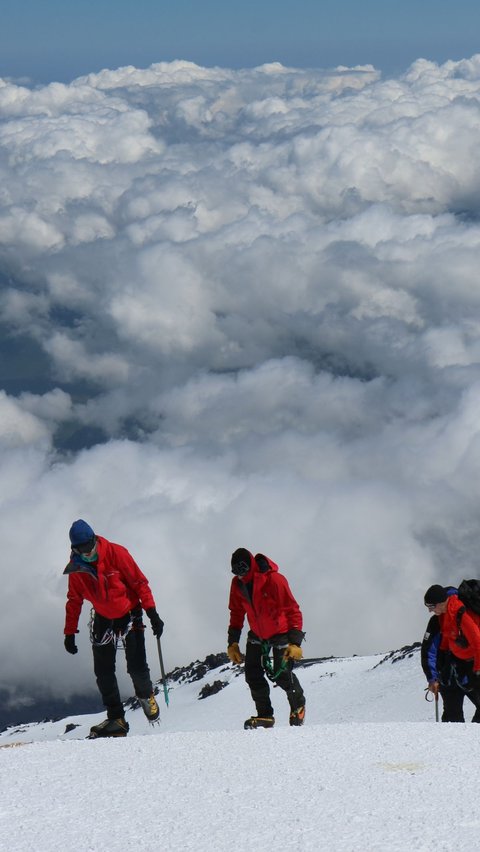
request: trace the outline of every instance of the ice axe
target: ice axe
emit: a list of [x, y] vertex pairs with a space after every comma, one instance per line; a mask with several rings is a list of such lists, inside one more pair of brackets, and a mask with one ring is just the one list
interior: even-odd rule
[[161, 646], [160, 637], [157, 637], [157, 644], [158, 652], [161, 674], [161, 681], [163, 689], [165, 701], [167, 708], [169, 705], [169, 698], [167, 682], [164, 665], [162, 651]]
[[435, 721], [439, 723], [439, 708], [438, 689], [434, 693], [427, 687], [425, 691], [425, 700], [428, 702], [434, 701], [435, 705]]

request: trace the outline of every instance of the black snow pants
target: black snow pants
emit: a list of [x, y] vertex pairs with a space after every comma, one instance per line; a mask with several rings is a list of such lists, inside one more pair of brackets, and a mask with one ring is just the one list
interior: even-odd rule
[[[273, 716], [273, 709], [270, 698], [270, 688], [262, 662], [262, 646], [259, 640], [253, 640], [247, 639], [245, 661], [245, 678], [248, 685], [259, 716]], [[294, 661], [290, 660], [284, 670], [275, 680], [275, 684], [285, 691], [292, 711], [297, 709], [305, 704], [305, 697], [297, 677], [292, 670]], [[273, 666], [274, 672], [279, 670], [288, 639], [286, 636], [282, 648], [273, 644]]]
[[[95, 677], [109, 719], [123, 718], [124, 714], [123, 706], [120, 696], [116, 674], [116, 636], [123, 637], [128, 674], [131, 678], [136, 696], [142, 698], [147, 698], [154, 692], [146, 657], [144, 630], [141, 610], [134, 610], [121, 618], [112, 620], [107, 619], [95, 612], [92, 629], [92, 642]], [[108, 632], [112, 630], [113, 638], [104, 644], [99, 644]], [[133, 620], [133, 626], [124, 636], [129, 620]]]
[[457, 683], [447, 686], [440, 685], [440, 692], [443, 703], [443, 710], [441, 720], [443, 722], [465, 722], [463, 705], [466, 694], [464, 690], [457, 686]]
[[[477, 683], [477, 679], [473, 674], [473, 660], [463, 660], [452, 655], [452, 676], [451, 681], [455, 683], [458, 687], [471, 701], [474, 705], [476, 710], [471, 722], [480, 723], [480, 684]], [[449, 719], [449, 721], [461, 721], [454, 719]]]

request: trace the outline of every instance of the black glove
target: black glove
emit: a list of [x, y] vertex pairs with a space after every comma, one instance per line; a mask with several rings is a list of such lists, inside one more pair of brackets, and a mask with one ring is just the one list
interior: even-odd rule
[[64, 638], [64, 645], [67, 652], [71, 654], [75, 654], [79, 651], [75, 643], [75, 634], [67, 634]]
[[163, 632], [164, 624], [155, 608], [153, 607], [146, 610], [146, 614], [150, 620], [152, 628], [153, 633], [156, 637], [160, 638]]

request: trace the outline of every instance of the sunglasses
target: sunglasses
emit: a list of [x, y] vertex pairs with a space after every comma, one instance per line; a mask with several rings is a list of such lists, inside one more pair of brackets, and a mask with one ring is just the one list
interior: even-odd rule
[[426, 604], [427, 610], [429, 611], [433, 611], [436, 607], [439, 604]]

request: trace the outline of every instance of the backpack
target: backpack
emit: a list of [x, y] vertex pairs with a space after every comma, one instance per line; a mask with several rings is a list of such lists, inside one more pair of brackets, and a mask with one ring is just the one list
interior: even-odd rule
[[462, 613], [467, 609], [480, 616], [480, 581], [476, 579], [472, 579], [470, 580], [462, 580], [458, 588], [458, 598], [463, 604], [465, 608]]
[[460, 584], [458, 588], [457, 593], [459, 599], [463, 605], [458, 611], [456, 617], [457, 627], [459, 634], [456, 643], [461, 647], [467, 647], [468, 643], [461, 630], [461, 621], [466, 610], [480, 628], [480, 581], [476, 579], [463, 580]]

